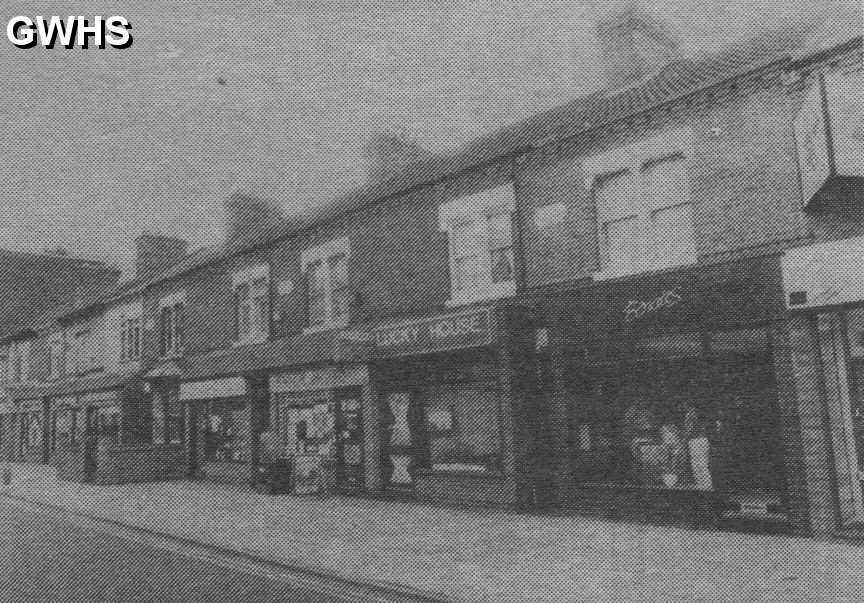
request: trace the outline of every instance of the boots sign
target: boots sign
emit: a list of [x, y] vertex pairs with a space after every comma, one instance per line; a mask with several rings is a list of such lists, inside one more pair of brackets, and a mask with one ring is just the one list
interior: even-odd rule
[[624, 308], [624, 322], [630, 323], [640, 319], [647, 315], [653, 314], [664, 308], [670, 308], [676, 306], [682, 302], [681, 287], [676, 287], [664, 291], [658, 296], [648, 300], [629, 300]]
[[422, 353], [486, 345], [491, 341], [490, 312], [487, 308], [470, 312], [449, 315], [401, 323], [374, 330], [373, 344], [380, 355], [387, 356]]

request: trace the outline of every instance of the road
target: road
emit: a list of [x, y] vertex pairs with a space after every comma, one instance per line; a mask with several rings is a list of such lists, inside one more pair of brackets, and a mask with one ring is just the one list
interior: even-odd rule
[[56, 512], [25, 506], [0, 497], [0, 602], [56, 602], [68, 603], [131, 602], [262, 602], [322, 603], [347, 599], [316, 593], [277, 577], [279, 572], [263, 570], [244, 571], [244, 567], [255, 567], [247, 559], [234, 563], [217, 554], [208, 559], [192, 548], [185, 554], [161, 545], [148, 543], [146, 538], [131, 538], [119, 527], [115, 533], [103, 524], [88, 525], [87, 520], [63, 516]]

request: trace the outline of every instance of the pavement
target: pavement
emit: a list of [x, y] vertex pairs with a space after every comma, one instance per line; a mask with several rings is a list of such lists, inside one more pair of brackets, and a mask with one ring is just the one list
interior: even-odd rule
[[371, 585], [398, 586], [444, 600], [480, 602], [661, 601], [707, 601], [864, 602], [864, 547], [840, 541], [822, 541], [784, 536], [705, 531], [569, 516], [542, 516], [495, 511], [441, 508], [414, 503], [347, 497], [268, 496], [240, 488], [204, 482], [182, 481], [100, 487], [56, 480], [52, 467], [11, 464], [11, 484], [0, 486], [1, 493], [292, 567]]

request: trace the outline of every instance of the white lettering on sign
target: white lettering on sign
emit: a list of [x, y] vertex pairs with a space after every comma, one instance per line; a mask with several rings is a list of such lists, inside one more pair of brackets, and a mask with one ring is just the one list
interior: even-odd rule
[[444, 339], [464, 335], [481, 334], [483, 331], [481, 323], [480, 316], [476, 314], [443, 320], [429, 325], [429, 334], [432, 339]]
[[417, 324], [386, 331], [377, 332], [375, 336], [377, 346], [381, 347], [406, 344], [412, 344], [418, 342], [419, 327]]
[[624, 308], [625, 322], [632, 322], [641, 318], [646, 315], [657, 311], [663, 308], [668, 308], [680, 304], [683, 299], [680, 293], [680, 288], [676, 288], [667, 290], [655, 298], [647, 301], [637, 300], [630, 300]]

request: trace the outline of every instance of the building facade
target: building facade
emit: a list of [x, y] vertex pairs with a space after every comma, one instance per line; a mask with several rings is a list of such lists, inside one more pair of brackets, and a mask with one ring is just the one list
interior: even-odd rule
[[[864, 223], [861, 162], [861, 37], [812, 48], [803, 33], [787, 33], [700, 60], [681, 59], [667, 36], [622, 51], [627, 39], [606, 41], [636, 62], [613, 65], [627, 71], [625, 83], [488, 135], [448, 157], [423, 160], [347, 195], [330, 209], [301, 224], [268, 225], [269, 209], [249, 197], [228, 199], [236, 213], [224, 245], [187, 254], [182, 243], [157, 237], [144, 240], [138, 278], [58, 316], [43, 329], [9, 341], [9, 358], [42, 350], [44, 370], [37, 383], [9, 386], [1, 435], [7, 458], [55, 464], [61, 476], [103, 483], [182, 477], [210, 479], [302, 494], [320, 490], [413, 498], [425, 502], [600, 514], [608, 516], [817, 534], [853, 529], [862, 517], [859, 373]], [[649, 30], [652, 24], [630, 13], [603, 35]]]

